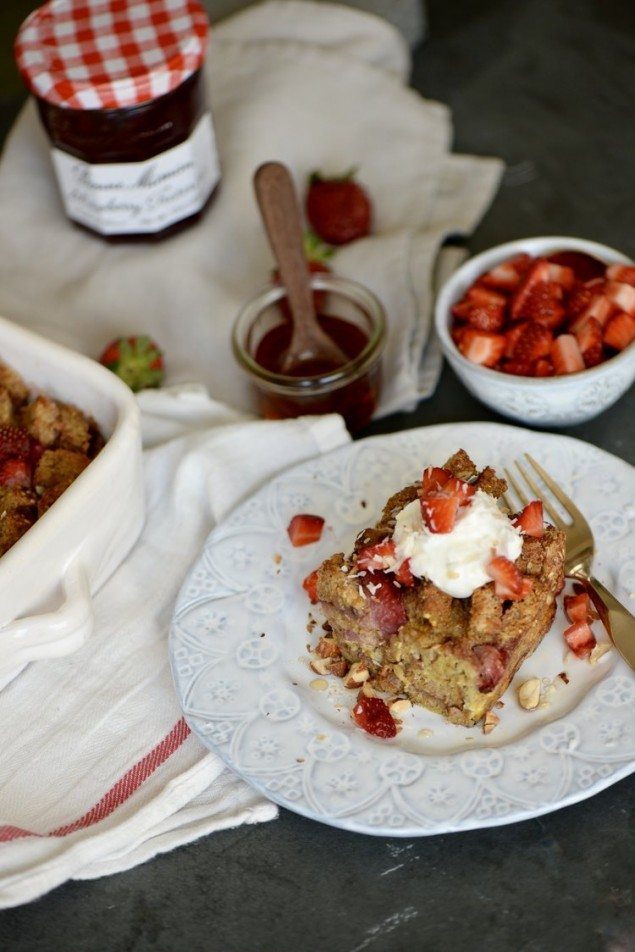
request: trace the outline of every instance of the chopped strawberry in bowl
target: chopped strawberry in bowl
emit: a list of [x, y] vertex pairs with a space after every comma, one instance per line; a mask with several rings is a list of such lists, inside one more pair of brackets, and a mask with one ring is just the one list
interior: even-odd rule
[[467, 261], [444, 285], [436, 302], [435, 325], [445, 356], [467, 389], [498, 413], [526, 423], [544, 426], [568, 426], [586, 421], [609, 407], [629, 388], [635, 378], [635, 266], [617, 250], [589, 241], [563, 237], [527, 238], [498, 246]]

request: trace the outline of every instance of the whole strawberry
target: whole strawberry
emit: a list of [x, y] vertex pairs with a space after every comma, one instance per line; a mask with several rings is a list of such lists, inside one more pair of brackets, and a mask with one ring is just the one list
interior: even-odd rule
[[369, 234], [371, 230], [372, 208], [370, 199], [363, 187], [354, 180], [355, 168], [342, 176], [335, 178], [323, 178], [318, 171], [311, 174], [306, 200], [306, 214], [311, 227], [322, 240], [334, 245], [342, 245]]
[[108, 345], [99, 358], [100, 363], [116, 374], [135, 392], [148, 388], [161, 386], [164, 378], [164, 361], [162, 352], [149, 336], [145, 335], [116, 338]]

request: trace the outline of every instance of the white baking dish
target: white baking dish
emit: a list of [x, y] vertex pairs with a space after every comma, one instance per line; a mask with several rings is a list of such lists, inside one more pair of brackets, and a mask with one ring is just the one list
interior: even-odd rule
[[20, 372], [32, 392], [42, 392], [77, 406], [95, 419], [108, 442], [88, 467], [31, 529], [0, 559], [0, 689], [29, 662], [68, 654], [83, 645], [93, 628], [92, 597], [118, 567], [139, 536], [143, 524], [144, 512], [139, 411], [133, 394], [114, 374], [87, 358], [0, 318], [0, 359]]

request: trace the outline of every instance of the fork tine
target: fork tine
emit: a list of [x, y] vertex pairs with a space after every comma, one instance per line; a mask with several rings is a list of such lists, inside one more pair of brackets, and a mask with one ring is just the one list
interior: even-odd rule
[[[524, 507], [530, 501], [516, 480], [508, 470], [504, 470], [505, 478]], [[517, 511], [515, 507], [512, 510], [511, 506], [509, 511], [513, 512]]]
[[571, 500], [545, 471], [528, 453], [524, 454], [530, 464], [542, 479], [545, 484], [561, 504], [570, 517], [581, 524], [586, 526], [587, 522], [584, 516]]
[[549, 501], [544, 499], [544, 494], [529, 474], [523, 468], [517, 460], [516, 465], [523, 478], [534, 494], [535, 498], [541, 499], [543, 503], [544, 508], [554, 524], [562, 529], [566, 528], [565, 522], [550, 504]]

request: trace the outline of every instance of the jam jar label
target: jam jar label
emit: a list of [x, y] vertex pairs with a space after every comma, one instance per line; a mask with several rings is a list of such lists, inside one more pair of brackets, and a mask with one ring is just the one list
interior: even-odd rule
[[93, 164], [81, 160], [59, 149], [52, 149], [52, 157], [67, 214], [71, 218], [105, 235], [136, 234], [157, 232], [200, 211], [221, 177], [211, 117], [207, 112], [202, 116], [192, 134], [186, 141], [147, 160], [138, 162]]

